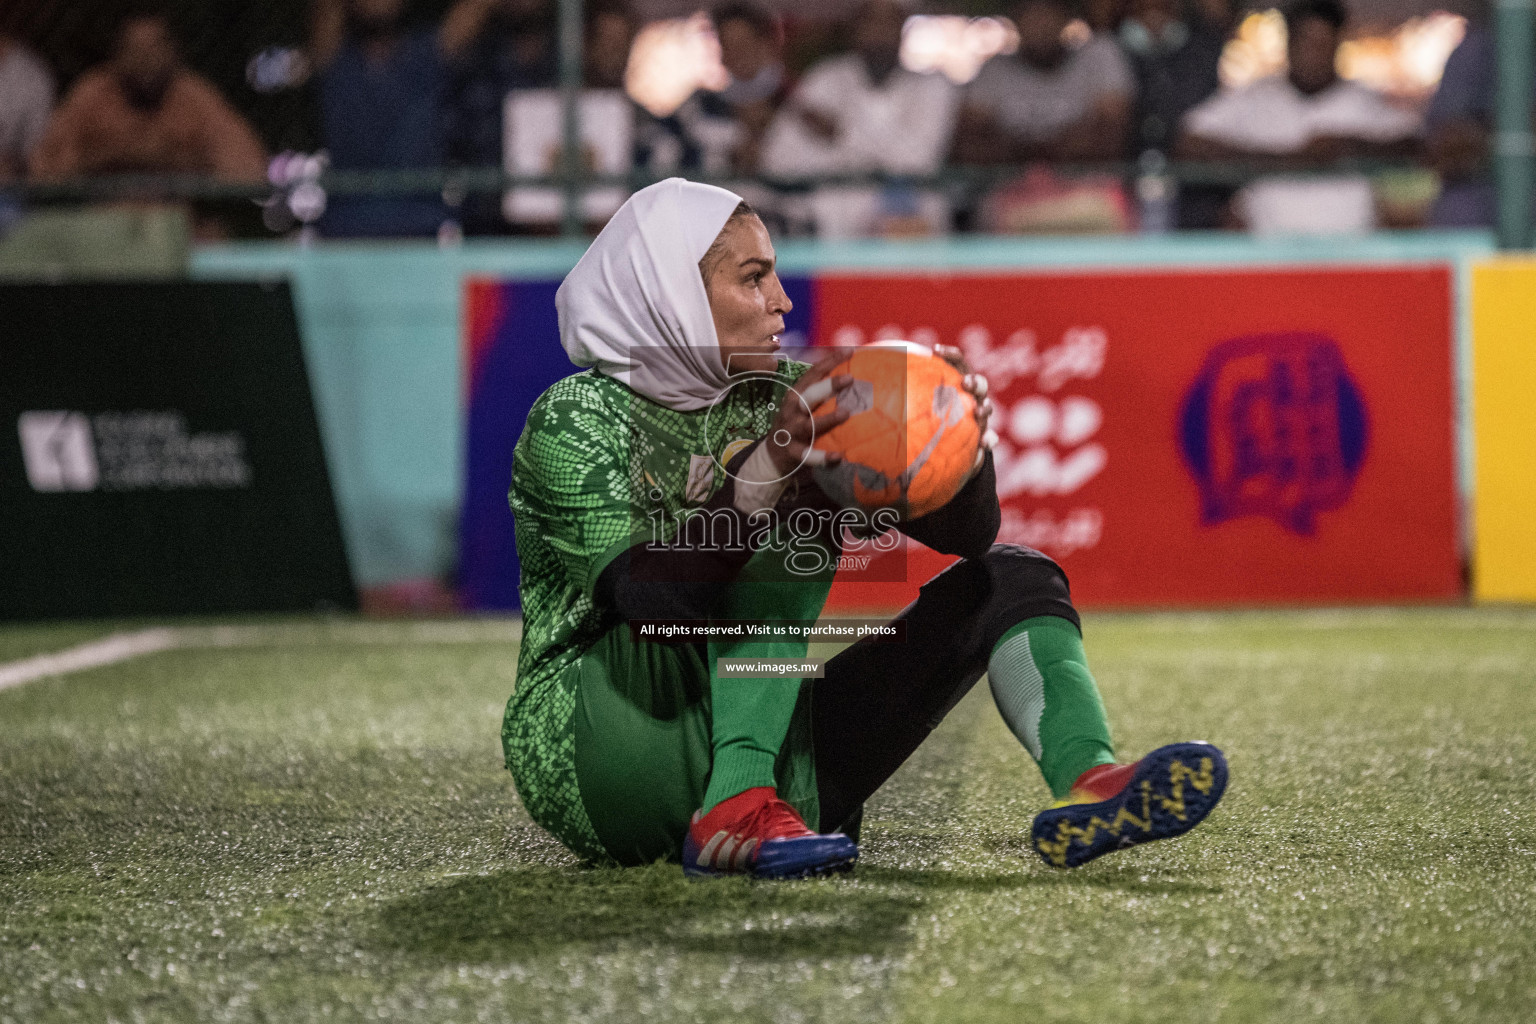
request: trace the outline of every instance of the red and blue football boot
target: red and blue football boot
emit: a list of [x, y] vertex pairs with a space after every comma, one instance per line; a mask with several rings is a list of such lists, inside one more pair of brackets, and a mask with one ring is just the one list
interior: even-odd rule
[[1205, 819], [1222, 797], [1228, 780], [1228, 767], [1221, 750], [1205, 742], [1187, 742], [1160, 747], [1133, 764], [1096, 766], [1080, 775], [1068, 796], [1037, 816], [1032, 826], [1032, 845], [1049, 866], [1075, 868], [1104, 854], [1146, 842], [1180, 836]]
[[773, 787], [751, 788], [718, 804], [707, 814], [695, 813], [684, 841], [682, 857], [685, 874], [692, 876], [741, 874], [761, 878], [798, 878], [850, 870], [859, 855], [856, 844], [843, 833], [819, 834], [808, 829], [799, 814], [777, 795]]

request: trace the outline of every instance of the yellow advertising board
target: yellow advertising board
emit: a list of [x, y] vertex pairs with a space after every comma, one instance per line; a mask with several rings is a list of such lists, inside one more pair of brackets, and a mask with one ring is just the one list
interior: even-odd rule
[[1474, 597], [1486, 601], [1536, 601], [1536, 259], [1485, 262], [1472, 268], [1473, 412], [1475, 463], [1474, 542]]

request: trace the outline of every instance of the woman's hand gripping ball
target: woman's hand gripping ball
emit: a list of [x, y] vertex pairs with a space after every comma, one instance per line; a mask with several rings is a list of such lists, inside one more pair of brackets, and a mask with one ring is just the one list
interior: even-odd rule
[[975, 404], [974, 416], [981, 439], [969, 476], [973, 477], [984, 465], [986, 453], [994, 448], [999, 439], [997, 433], [989, 428], [989, 422], [995, 408], [988, 397], [989, 385], [986, 377], [971, 370], [961, 350], [954, 346], [939, 345], [934, 347], [934, 353], [954, 367], [962, 376], [963, 388], [973, 396]]
[[830, 372], [847, 358], [842, 352], [834, 351], [821, 359], [800, 377], [786, 392], [765, 441], [775, 468], [785, 477], [804, 467], [836, 465], [842, 458], [841, 453], [824, 451], [814, 447], [814, 440], [847, 420], [851, 414], [847, 409], [836, 408], [817, 417], [813, 411], [824, 403], [837, 391], [848, 386], [853, 381], [849, 375]]

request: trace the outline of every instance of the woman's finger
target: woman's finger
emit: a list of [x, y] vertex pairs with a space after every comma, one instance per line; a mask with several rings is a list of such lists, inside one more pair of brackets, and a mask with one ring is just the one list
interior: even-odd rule
[[808, 371], [791, 390], [793, 396], [786, 394], [779, 413], [780, 422], [786, 424], [813, 417], [815, 410], [851, 384], [854, 378], [847, 374], [838, 374], [815, 381], [806, 381], [812, 371]]
[[827, 377], [835, 367], [849, 359], [848, 353], [841, 349], [835, 349], [815, 362], [804, 374], [799, 377], [793, 387], [803, 394], [807, 387]]
[[820, 449], [810, 448], [804, 452], [803, 466], [818, 467], [834, 465], [841, 460], [840, 454], [828, 452]]
[[969, 374], [970, 370], [963, 353], [957, 346], [938, 345], [933, 348], [934, 353], [954, 367], [964, 376]]
[[835, 390], [835, 378], [825, 378], [815, 382], [801, 391], [801, 397], [809, 408], [814, 410], [831, 398]]
[[976, 404], [975, 419], [979, 427], [984, 431], [986, 428], [995, 410], [994, 406], [990, 399], [983, 399]]

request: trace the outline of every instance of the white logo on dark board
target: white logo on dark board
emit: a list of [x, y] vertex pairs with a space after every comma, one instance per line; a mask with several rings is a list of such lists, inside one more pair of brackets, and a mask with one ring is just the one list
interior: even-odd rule
[[40, 492], [92, 491], [98, 486], [100, 475], [89, 419], [82, 413], [65, 411], [31, 411], [22, 413], [17, 420], [27, 479], [33, 490]]
[[172, 411], [101, 412], [93, 416], [73, 411], [33, 411], [20, 414], [18, 425], [28, 480], [36, 492], [231, 489], [251, 487], [253, 473], [246, 456], [245, 439], [236, 431], [195, 433], [189, 430], [184, 413]]

